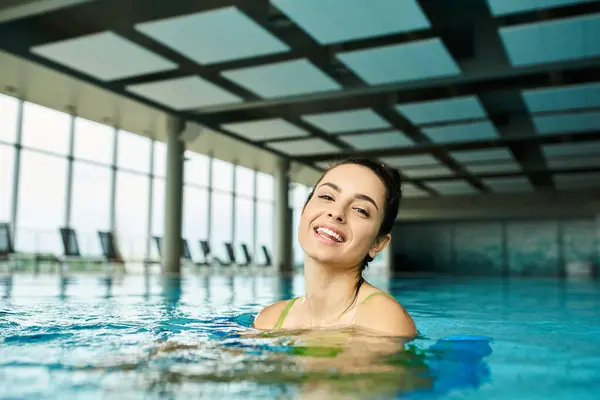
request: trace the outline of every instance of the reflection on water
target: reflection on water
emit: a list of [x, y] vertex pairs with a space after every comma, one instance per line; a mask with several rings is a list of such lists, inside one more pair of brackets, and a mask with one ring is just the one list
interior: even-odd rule
[[[277, 300], [302, 295], [302, 278], [194, 276], [183, 279], [142, 276], [138, 277], [36, 276], [14, 275], [0, 278], [0, 397], [34, 397], [55, 398], [113, 396], [131, 398], [184, 398], [200, 396], [234, 398], [441, 398], [450, 393], [469, 393], [485, 398], [495, 391], [499, 398], [527, 398], [511, 391], [510, 379], [526, 380], [532, 369], [521, 369], [513, 360], [521, 355], [518, 346], [525, 346], [528, 362], [537, 367], [552, 365], [564, 371], [561, 360], [572, 361], [578, 354], [599, 355], [596, 347], [583, 348], [584, 342], [573, 330], [559, 329], [563, 320], [575, 315], [579, 327], [597, 328], [599, 298], [596, 287], [559, 285], [555, 283], [538, 283], [539, 292], [529, 284], [498, 282], [452, 282], [437, 280], [393, 280], [388, 286], [413, 315], [422, 335], [409, 342], [396, 338], [381, 338], [364, 329], [279, 331], [263, 332], [251, 328], [253, 317], [263, 306]], [[554, 328], [569, 336], [570, 347], [565, 351], [559, 341], [548, 340]], [[553, 350], [554, 360], [534, 360], [546, 347]], [[598, 364], [591, 363], [587, 368], [597, 372]], [[502, 339], [492, 343], [489, 336]]]

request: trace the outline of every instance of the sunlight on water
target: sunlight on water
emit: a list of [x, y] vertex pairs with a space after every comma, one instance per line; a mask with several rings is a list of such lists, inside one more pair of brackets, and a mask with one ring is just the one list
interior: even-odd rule
[[[581, 376], [596, 376], [600, 351], [578, 339], [576, 329], [571, 332], [571, 349], [558, 358], [562, 346], [551, 333], [562, 324], [556, 313], [566, 312], [577, 319], [581, 327], [597, 328], [598, 308], [587, 308], [600, 302], [596, 287], [577, 286], [571, 294], [551, 283], [540, 283], [546, 298], [531, 296], [531, 287], [516, 283], [507, 288], [505, 283], [465, 283], [436, 280], [390, 281], [388, 287], [413, 315], [421, 333], [417, 339], [408, 342], [395, 338], [380, 338], [363, 329], [261, 332], [250, 327], [256, 312], [270, 302], [302, 294], [302, 279], [285, 280], [265, 277], [189, 277], [181, 281], [129, 276], [121, 280], [82, 276], [63, 279], [56, 277], [11, 276], [0, 280], [0, 397], [17, 398], [43, 397], [48, 398], [100, 397], [139, 398], [187, 398], [193, 396], [237, 398], [372, 398], [442, 398], [455, 394], [468, 395], [472, 398], [504, 398], [516, 395], [501, 382], [536, 380], [549, 363], [540, 356], [568, 362], [569, 354], [589, 357], [587, 366], [578, 371]], [[537, 307], [540, 318], [533, 319], [532, 307]], [[505, 369], [515, 360], [521, 360], [510, 370]], [[547, 313], [552, 306], [555, 311], [554, 316]]]

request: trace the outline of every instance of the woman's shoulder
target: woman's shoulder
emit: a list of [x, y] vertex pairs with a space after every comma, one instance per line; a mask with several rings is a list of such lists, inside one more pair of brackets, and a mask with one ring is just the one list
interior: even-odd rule
[[288, 305], [293, 299], [288, 299], [290, 300], [285, 300], [274, 303], [262, 309], [256, 317], [254, 321], [254, 327], [258, 329], [273, 329], [285, 309]]
[[417, 333], [416, 327], [411, 317], [404, 307], [391, 295], [384, 291], [371, 286], [364, 292], [359, 300], [359, 304], [354, 321], [355, 324], [393, 336], [415, 336]]

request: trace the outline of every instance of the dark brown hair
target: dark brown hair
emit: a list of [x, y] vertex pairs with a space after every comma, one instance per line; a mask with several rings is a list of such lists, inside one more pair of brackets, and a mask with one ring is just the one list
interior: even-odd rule
[[[384, 185], [386, 190], [385, 197], [385, 202], [383, 210], [383, 219], [378, 233], [378, 237], [382, 237], [390, 233], [392, 229], [397, 216], [402, 195], [401, 184], [401, 176], [397, 170], [374, 160], [363, 158], [350, 158], [333, 164], [323, 173], [309, 194], [304, 205], [305, 207], [312, 198], [315, 189], [327, 173], [338, 166], [350, 164], [357, 165], [367, 168], [377, 175]], [[352, 306], [356, 300], [360, 288], [364, 280], [362, 273], [368, 265], [374, 259], [367, 253], [362, 262], [357, 283], [355, 287], [355, 292], [353, 300], [348, 309]]]

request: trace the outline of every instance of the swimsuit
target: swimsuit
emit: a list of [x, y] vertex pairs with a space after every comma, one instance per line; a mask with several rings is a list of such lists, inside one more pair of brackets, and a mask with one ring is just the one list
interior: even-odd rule
[[[275, 329], [279, 329], [283, 326], [284, 321], [293, 305], [300, 297], [296, 297], [289, 301], [287, 305], [281, 314], [276, 324], [275, 325]], [[366, 302], [369, 299], [375, 295], [380, 294], [382, 294], [394, 299], [394, 297], [387, 293], [382, 291], [378, 291], [380, 292], [375, 292], [365, 298], [359, 305], [359, 306]]]

